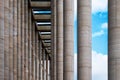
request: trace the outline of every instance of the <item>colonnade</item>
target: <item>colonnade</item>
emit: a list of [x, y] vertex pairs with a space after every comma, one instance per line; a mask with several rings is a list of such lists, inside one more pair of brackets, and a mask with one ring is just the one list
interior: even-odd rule
[[[74, 72], [74, 49], [73, 51], [74, 43], [74, 38], [73, 34], [74, 29], [73, 12], [74, 7], [73, 6], [74, 0], [18, 0], [1, 0], [0, 3], [0, 80], [73, 80]], [[78, 58], [77, 62], [78, 80], [91, 80], [91, 54], [91, 18], [91, 1], [89, 0], [77, 0], [77, 18], [78, 26], [77, 30], [78, 38], [77, 36], [78, 42], [78, 47], [77, 45], [78, 54], [77, 58]], [[120, 30], [119, 23], [119, 13], [120, 15], [119, 5], [120, 1], [118, 0], [109, 0], [108, 3], [108, 10], [109, 14], [108, 16], [109, 22], [108, 26], [109, 34], [108, 41], [109, 39], [108, 45], [109, 49], [108, 50], [108, 79], [111, 80], [119, 80], [120, 78], [119, 74], [120, 72], [119, 67], [120, 63], [119, 50], [120, 45], [119, 44], [119, 33], [120, 35], [119, 28]]]

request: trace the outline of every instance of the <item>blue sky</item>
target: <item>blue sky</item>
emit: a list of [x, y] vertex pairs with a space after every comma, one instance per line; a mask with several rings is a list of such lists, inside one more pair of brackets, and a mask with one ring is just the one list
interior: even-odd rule
[[[108, 21], [107, 16], [108, 18], [107, 13], [108, 15], [107, 5], [108, 1], [106, 0], [92, 0], [92, 80], [107, 80], [107, 59], [108, 49], [107, 51], [108, 47], [107, 48], [108, 41], [107, 39], [108, 35]], [[76, 0], [73, 1], [75, 1], [74, 4], [74, 54], [75, 52], [74, 56], [75, 54], [74, 59], [75, 59], [74, 62], [75, 63], [74, 66], [75, 73], [74, 80], [77, 80], [76, 76], [77, 74], [76, 66], [77, 64], [76, 59], [77, 61], [77, 53], [76, 55], [77, 51], [77, 25], [76, 21], [77, 23], [76, 13], [77, 9], [76, 8]]]

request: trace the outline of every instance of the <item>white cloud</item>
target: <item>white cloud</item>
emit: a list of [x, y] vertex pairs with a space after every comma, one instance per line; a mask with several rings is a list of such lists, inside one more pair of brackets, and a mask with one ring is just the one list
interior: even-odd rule
[[[107, 80], [107, 55], [104, 55], [100, 53], [95, 52], [97, 51], [92, 51], [92, 80]], [[74, 80], [77, 80], [77, 54], [74, 54]]]
[[101, 28], [106, 29], [108, 28], [108, 23], [106, 22], [102, 24], [101, 27]]
[[100, 53], [95, 52], [97, 51], [92, 51], [92, 80], [107, 80], [107, 71], [108, 73], [107, 68], [107, 63], [108, 65], [107, 61], [108, 63], [107, 59], [107, 55], [104, 55]]
[[77, 0], [74, 0], [74, 20], [78, 19], [77, 18]]
[[78, 54], [74, 53], [74, 80], [77, 80], [77, 55]]
[[92, 13], [102, 12], [106, 12], [107, 10], [108, 0], [92, 0]]
[[102, 29], [101, 31], [93, 33], [92, 36], [92, 37], [96, 37], [100, 36], [104, 34], [104, 31]]

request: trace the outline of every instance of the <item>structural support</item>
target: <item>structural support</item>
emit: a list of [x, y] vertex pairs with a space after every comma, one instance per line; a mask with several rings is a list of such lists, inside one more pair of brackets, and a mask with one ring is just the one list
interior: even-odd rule
[[91, 0], [78, 0], [78, 32], [77, 30], [78, 36], [78, 55], [77, 59], [78, 63], [77, 70], [78, 68], [78, 80], [91, 80], [91, 73], [92, 75], [91, 70]]
[[18, 15], [17, 14], [17, 9], [18, 3], [17, 5], [17, 0], [14, 0], [13, 4], [14, 3], [13, 5], [14, 9], [13, 14], [14, 12], [13, 22], [14, 20], [13, 31], [13, 42], [14, 40], [13, 47], [13, 60], [14, 58], [13, 62], [13, 66], [14, 74], [13, 79], [16, 80], [17, 80], [17, 72], [18, 74], [17, 69], [17, 53], [18, 55], [17, 50], [18, 50], [17, 43], [18, 42], [17, 39], [18, 35], [17, 37], [18, 33], [17, 32], [18, 25], [17, 27], [18, 22], [17, 24], [18, 19], [17, 21], [18, 17], [17, 19]]
[[74, 68], [73, 70], [74, 62], [73, 63], [74, 60], [74, 56], [73, 58], [74, 54], [73, 56], [74, 52], [74, 47], [73, 49], [74, 45], [74, 38], [73, 33], [74, 35], [73, 30], [74, 32], [73, 28], [74, 30], [73, 23], [73, 18], [74, 20], [73, 15], [73, 2], [75, 1], [71, 0], [64, 0], [64, 60], [63, 58], [64, 62], [64, 66], [63, 69], [64, 67], [63, 71], [64, 69], [63, 80], [73, 80], [74, 70], [73, 72]]
[[24, 18], [25, 16], [24, 20], [25, 18], [24, 24], [25, 22], [24, 27], [25, 31], [24, 29], [25, 38], [25, 42], [24, 45], [25, 46], [24, 59], [25, 64], [24, 65], [24, 76], [25, 74], [24, 80], [28, 80], [28, 0], [24, 0], [24, 7], [25, 11]]
[[[9, 49], [9, 53], [11, 53], [11, 54], [9, 54], [9, 63], [10, 65], [9, 66], [11, 67], [9, 68], [9, 78], [10, 80], [13, 80], [13, 11], [14, 9], [13, 9], [13, 0], [10, 0], [10, 5], [9, 5], [10, 11], [9, 14], [10, 14], [10, 26], [9, 27], [10, 30], [9, 30], [9, 47], [10, 49]], [[0, 78], [0, 80], [3, 80]], [[1, 11], [0, 12], [1, 12]], [[1, 24], [1, 23], [0, 23]], [[0, 30], [1, 30], [1, 29]], [[0, 31], [1, 32], [1, 31]], [[0, 34], [1, 34], [1, 33]], [[1, 50], [0, 50], [1, 51]], [[1, 52], [0, 53], [1, 53]], [[1, 60], [0, 60], [1, 61]]]
[[28, 24], [28, 29], [29, 33], [28, 34], [28, 40], [29, 40], [28, 44], [29, 42], [28, 47], [28, 51], [29, 49], [28, 54], [29, 58], [29, 62], [28, 66], [29, 74], [28, 80], [32, 80], [32, 43], [31, 45], [32, 41], [32, 24], [31, 11], [30, 5], [29, 4], [28, 15], [28, 21], [29, 19]]
[[119, 80], [120, 78], [120, 1], [118, 0], [108, 0], [108, 14], [109, 12], [108, 17], [108, 27], [109, 25], [108, 30], [109, 35], [108, 38], [108, 80]]
[[[21, 26], [21, 18], [22, 20], [21, 16], [22, 18], [21, 13], [21, 9], [22, 11], [21, 6], [22, 3], [21, 2], [23, 1], [19, 0], [18, 1], [18, 30], [17, 28], [18, 34], [18, 39], [17, 37], [18, 41], [18, 45], [17, 43], [18, 47], [18, 56], [17, 54], [18, 62], [17, 63], [18, 67], [17, 65], [18, 69], [17, 72], [18, 70], [18, 76], [17, 74], [18, 79], [16, 80], [21, 80], [22, 75], [21, 74], [21, 70], [22, 72], [21, 67], [21, 51], [22, 53], [21, 46], [22, 48], [21, 43], [22, 43], [21, 40], [22, 36], [21, 38], [21, 28], [22, 24]], [[11, 78], [10, 80], [12, 80]]]
[[4, 80], [8, 80], [9, 78], [9, 0], [4, 0]]
[[57, 54], [56, 58], [57, 66], [57, 71], [56, 69], [57, 73], [57, 77], [56, 75], [57, 79], [58, 80], [63, 80], [63, 0], [58, 0], [56, 4], [57, 4], [57, 10], [56, 8], [57, 12], [57, 36], [56, 34], [57, 38], [57, 47], [56, 45], [57, 49], [57, 53], [56, 56]]
[[4, 0], [1, 0], [0, 3], [0, 80], [4, 80]]
[[24, 43], [25, 38], [23, 37], [25, 37], [24, 34], [24, 23], [25, 25], [24, 20], [25, 22], [24, 17], [24, 12], [25, 14], [24, 9], [24, 0], [22, 0], [22, 6], [21, 4], [22, 10], [22, 14], [21, 12], [22, 18], [22, 28], [21, 26], [22, 31], [21, 29], [22, 33], [21, 32], [22, 37], [21, 39], [22, 41], [21, 47], [22, 46], [21, 50], [22, 48], [21, 52], [22, 50], [21, 56], [21, 60], [22, 72], [22, 80], [24, 80], [24, 75], [25, 77], [24, 72], [24, 63], [25, 65], [24, 60], [24, 56], [25, 48], [24, 50], [25, 46], [24, 48], [25, 41]]

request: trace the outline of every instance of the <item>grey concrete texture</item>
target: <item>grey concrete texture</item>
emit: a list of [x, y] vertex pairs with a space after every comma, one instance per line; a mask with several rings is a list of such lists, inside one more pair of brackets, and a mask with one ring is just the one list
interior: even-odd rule
[[91, 75], [92, 77], [92, 71], [91, 73], [92, 66], [91, 68], [92, 63], [91, 56], [92, 55], [91, 52], [92, 52], [91, 47], [91, 36], [92, 38], [91, 33], [91, 0], [78, 0], [78, 8], [77, 6], [78, 10], [77, 8], [78, 13], [77, 11], [78, 15], [78, 32], [77, 30], [78, 38], [78, 57], [77, 55], [78, 67], [77, 65], [78, 72], [77, 77], [78, 75], [78, 80], [92, 80]]
[[1, 60], [0, 65], [0, 80], [4, 80], [4, 0], [3, 0], [1, 1], [0, 2], [0, 13], [1, 11], [0, 16], [0, 62]]
[[120, 14], [119, 16], [120, 12], [120, 7], [119, 9], [120, 5], [120, 1], [118, 0], [108, 0], [108, 35], [109, 33], [108, 38], [108, 80], [119, 80], [120, 78], [120, 57], [119, 53], [120, 49], [120, 36], [119, 38], [120, 32]]
[[63, 39], [64, 48], [64, 52], [63, 50], [64, 54], [63, 56], [64, 56], [63, 62], [64, 60], [63, 64], [64, 68], [63, 66], [63, 72], [64, 70], [63, 75], [63, 80], [73, 80], [74, 73], [73, 69], [74, 70], [73, 66], [74, 62], [73, 64], [74, 57], [73, 55], [74, 53], [73, 48], [74, 50], [73, 46], [74, 48], [74, 39], [73, 41], [74, 37], [73, 34], [74, 34], [73, 30], [74, 32], [73, 21], [74, 23], [73, 19], [74, 21], [73, 12], [74, 12], [73, 9], [73, 5], [74, 1], [72, 0], [64, 0], [63, 14], [65, 15], [63, 15], [64, 19], [64, 28], [63, 26], [64, 33], [63, 31], [64, 35], [64, 41]]
[[56, 45], [57, 49], [57, 55], [56, 53], [57, 57], [56, 55], [57, 59], [56, 61], [57, 63], [57, 77], [56, 75], [57, 79], [58, 80], [63, 80], [63, 46], [64, 48], [63, 43], [63, 0], [58, 0], [56, 4], [57, 5], [56, 8], [57, 6], [56, 13], [57, 17], [56, 15], [57, 19], [56, 22], [57, 20], [57, 36], [56, 34], [57, 38], [57, 47]]

